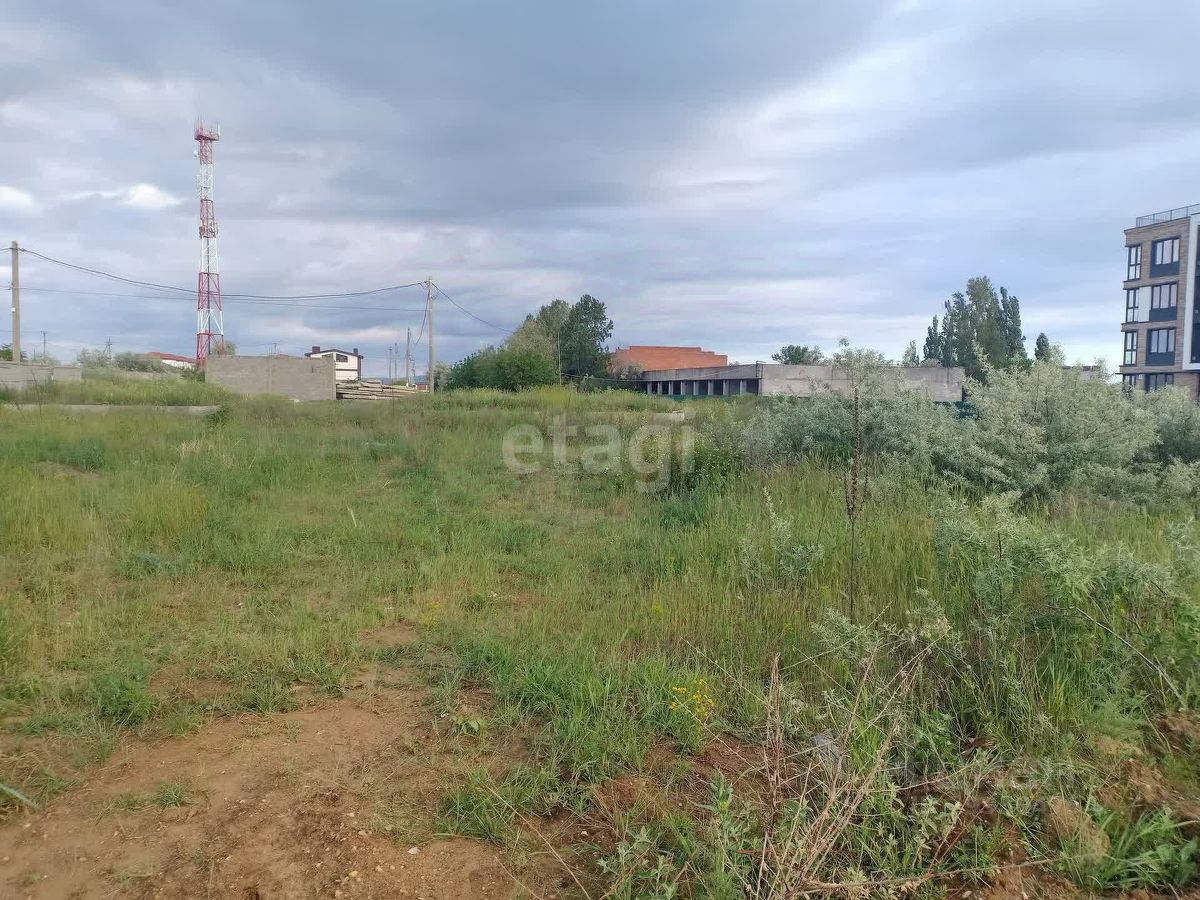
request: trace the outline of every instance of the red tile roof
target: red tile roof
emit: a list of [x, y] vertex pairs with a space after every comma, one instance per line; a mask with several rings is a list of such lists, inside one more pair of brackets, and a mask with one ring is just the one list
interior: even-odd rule
[[192, 365], [196, 365], [196, 360], [190, 357], [168, 353], [153, 351], [146, 354], [147, 356], [161, 360], [167, 360], [186, 363]]
[[699, 347], [687, 347], [652, 345], [632, 345], [627, 348], [619, 348], [612, 353], [611, 367], [615, 371], [633, 366], [643, 371], [682, 368], [698, 368], [728, 365], [728, 357]]

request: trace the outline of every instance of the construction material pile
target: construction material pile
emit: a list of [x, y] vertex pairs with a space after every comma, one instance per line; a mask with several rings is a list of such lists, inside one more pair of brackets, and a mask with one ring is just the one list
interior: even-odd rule
[[335, 386], [337, 399], [356, 400], [368, 400], [401, 399], [415, 396], [424, 392], [419, 390], [414, 386], [399, 384], [384, 384], [380, 379], [365, 379], [354, 381], [338, 381]]

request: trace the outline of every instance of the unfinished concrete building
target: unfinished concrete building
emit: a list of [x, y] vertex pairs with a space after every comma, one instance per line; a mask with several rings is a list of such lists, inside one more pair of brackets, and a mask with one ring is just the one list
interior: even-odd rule
[[[850, 372], [843, 367], [823, 365], [792, 365], [756, 363], [744, 365], [654, 370], [643, 371], [640, 379], [646, 393], [677, 397], [735, 396], [745, 394], [767, 396], [777, 395], [810, 396], [828, 391], [845, 394], [851, 390]], [[951, 403], [962, 401], [965, 373], [962, 368], [924, 367], [894, 367], [894, 371], [905, 384], [936, 402]]]

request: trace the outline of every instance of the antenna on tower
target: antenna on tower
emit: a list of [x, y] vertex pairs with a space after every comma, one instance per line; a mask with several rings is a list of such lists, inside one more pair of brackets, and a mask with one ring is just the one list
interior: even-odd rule
[[194, 135], [197, 145], [196, 155], [199, 161], [198, 190], [200, 203], [199, 234], [201, 248], [198, 274], [196, 356], [197, 366], [202, 367], [208, 356], [215, 352], [219, 354], [224, 351], [223, 317], [218, 258], [217, 225], [213, 201], [213, 145], [220, 137], [219, 127], [207, 128], [202, 121], [197, 120]]

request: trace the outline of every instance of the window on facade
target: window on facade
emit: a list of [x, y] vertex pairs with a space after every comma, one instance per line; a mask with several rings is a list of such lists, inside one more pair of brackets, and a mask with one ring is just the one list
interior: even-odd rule
[[348, 355], [339, 353], [335, 354], [336, 362], [348, 362]]
[[1127, 280], [1133, 280], [1141, 277], [1141, 254], [1142, 248], [1140, 244], [1127, 247]]
[[1159, 354], [1174, 353], [1175, 347], [1175, 328], [1153, 329], [1147, 332], [1148, 338], [1148, 344], [1147, 353], [1152, 354]]
[[1177, 305], [1177, 281], [1164, 284], [1151, 286], [1151, 309], [1174, 309]]
[[1178, 263], [1179, 259], [1179, 245], [1181, 240], [1177, 237], [1153, 241], [1153, 265], [1157, 266]]
[[1136, 365], [1137, 343], [1137, 339], [1138, 335], [1136, 331], [1128, 331], [1124, 333], [1124, 350], [1123, 365]]
[[1174, 373], [1156, 373], [1145, 375], [1145, 390], [1150, 391], [1157, 390], [1174, 384]]
[[1126, 309], [1125, 322], [1129, 323], [1138, 321], [1138, 289], [1126, 289]]
[[1128, 391], [1134, 389], [1137, 383], [1139, 376], [1135, 374], [1126, 374], [1121, 376], [1122, 380], [1122, 389]]

